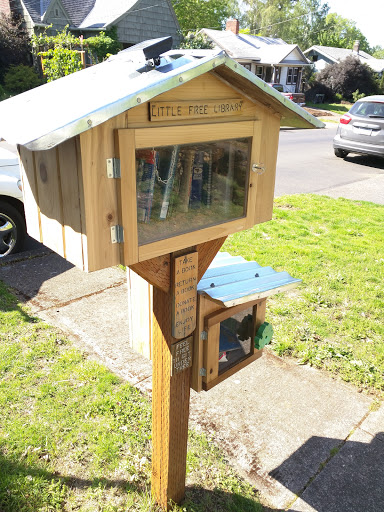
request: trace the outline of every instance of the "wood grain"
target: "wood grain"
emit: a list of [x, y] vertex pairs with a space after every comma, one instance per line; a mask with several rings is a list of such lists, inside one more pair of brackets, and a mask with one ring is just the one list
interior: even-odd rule
[[24, 207], [28, 234], [33, 238], [41, 242], [42, 240], [39, 203], [36, 179], [34, 154], [23, 146], [19, 146], [20, 165], [23, 188]]
[[166, 511], [169, 506], [171, 500], [177, 503], [183, 499], [185, 491], [186, 461], [187, 447], [191, 368], [189, 368], [171, 376], [172, 359], [171, 352], [171, 345], [176, 342], [171, 333], [171, 317], [172, 297], [171, 293], [165, 293], [155, 287], [153, 293], [154, 325], [153, 348], [153, 355], [152, 434], [153, 451], [152, 460], [152, 492], [158, 504]]
[[65, 258], [79, 268], [84, 269], [82, 241], [82, 232], [79, 183], [78, 180], [76, 140], [72, 138], [59, 145], [57, 149], [58, 153], [58, 157], [61, 192], [63, 200], [63, 218], [65, 249]]
[[225, 236], [220, 238], [216, 239], [200, 244], [195, 247], [198, 252], [199, 256], [198, 279], [199, 282], [210, 265], [224, 243], [227, 237]]
[[167, 255], [161, 256], [139, 263], [130, 266], [131, 269], [143, 278], [149, 283], [165, 292], [168, 292], [170, 288], [171, 266], [170, 261], [170, 256], [168, 253]]
[[162, 146], [167, 146], [177, 144], [187, 144], [236, 138], [251, 137], [253, 134], [253, 121], [238, 121], [232, 120], [232, 122], [219, 124], [206, 123], [198, 125], [188, 126], [187, 130], [175, 125], [158, 128], [160, 127], [143, 128], [139, 130], [135, 130], [135, 144], [136, 148], [142, 148]]
[[124, 265], [131, 265], [139, 262], [138, 251], [138, 235], [137, 216], [136, 171], [135, 148], [135, 130], [118, 130], [118, 134], [117, 138], [118, 144], [118, 154], [120, 159], [121, 171], [121, 182], [120, 186], [121, 192], [121, 220], [124, 230]]
[[198, 264], [198, 252], [194, 252], [177, 257], [171, 258], [172, 264], [172, 336], [178, 339], [187, 338], [194, 330], [196, 325], [197, 305]]
[[117, 179], [108, 179], [106, 169], [106, 159], [116, 157], [114, 131], [119, 122], [118, 118], [114, 118], [80, 135], [81, 155], [84, 196], [84, 209], [86, 217], [87, 248], [88, 254], [88, 264], [89, 270], [96, 270], [116, 265], [122, 262], [120, 244], [111, 244], [111, 227], [120, 223], [118, 188]]
[[51, 249], [64, 258], [65, 256], [64, 222], [63, 215], [63, 204], [57, 148], [48, 150], [35, 152], [36, 179], [39, 202], [42, 238], [42, 242]]

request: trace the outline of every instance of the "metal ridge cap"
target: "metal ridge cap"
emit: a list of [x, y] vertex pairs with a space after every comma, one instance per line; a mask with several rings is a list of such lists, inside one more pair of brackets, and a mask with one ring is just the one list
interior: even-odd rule
[[[143, 87], [130, 94], [111, 103], [103, 106], [91, 112], [82, 115], [81, 117], [31, 141], [22, 140], [16, 141], [30, 150], [43, 150], [50, 149], [70, 138], [80, 134], [107, 121], [113, 117], [142, 103], [150, 100], [161, 93], [166, 92], [198, 76], [223, 63], [227, 58], [222, 51], [215, 55], [210, 55], [204, 58], [191, 61], [189, 68], [178, 67], [163, 75], [155, 69], [147, 73], [157, 72], [157, 81], [148, 85], [144, 83]], [[109, 111], [106, 116], [101, 114], [107, 110]], [[197, 68], [199, 72], [196, 74]]]

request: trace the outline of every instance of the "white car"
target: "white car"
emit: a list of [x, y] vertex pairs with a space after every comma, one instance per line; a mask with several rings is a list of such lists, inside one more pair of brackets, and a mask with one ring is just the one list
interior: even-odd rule
[[11, 151], [0, 146], [0, 258], [7, 256], [22, 249], [26, 234], [26, 226], [25, 222], [21, 181], [19, 163], [17, 155]]

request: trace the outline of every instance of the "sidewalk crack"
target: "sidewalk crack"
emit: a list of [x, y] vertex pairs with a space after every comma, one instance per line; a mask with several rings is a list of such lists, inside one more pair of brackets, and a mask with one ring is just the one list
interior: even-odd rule
[[343, 447], [348, 441], [353, 434], [362, 424], [368, 417], [372, 411], [370, 410], [365, 413], [361, 419], [355, 426], [348, 434], [345, 439], [341, 440], [339, 444], [330, 450], [329, 456], [327, 457], [325, 461], [321, 462], [316, 472], [308, 481], [299, 492], [297, 492], [294, 499], [284, 510], [290, 510], [294, 504], [303, 494], [306, 490], [321, 473], [325, 469], [328, 464], [333, 458]]

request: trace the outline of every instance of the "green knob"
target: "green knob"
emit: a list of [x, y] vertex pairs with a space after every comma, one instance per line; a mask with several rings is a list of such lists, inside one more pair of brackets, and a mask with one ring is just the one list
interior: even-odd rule
[[266, 345], [270, 343], [273, 335], [273, 329], [271, 324], [267, 322], [264, 322], [259, 328], [257, 332], [254, 341], [256, 350], [257, 349], [261, 349]]

